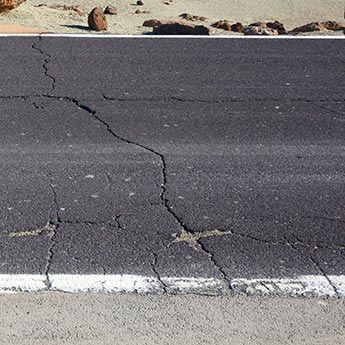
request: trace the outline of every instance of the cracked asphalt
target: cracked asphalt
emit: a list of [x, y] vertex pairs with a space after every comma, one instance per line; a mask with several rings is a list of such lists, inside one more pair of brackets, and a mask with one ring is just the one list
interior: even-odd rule
[[293, 278], [303, 275], [319, 275], [329, 275], [345, 275], [345, 78], [345, 40], [284, 40], [112, 39], [55, 38], [43, 37], [1, 37], [0, 118], [1, 192], [0, 203], [0, 274], [46, 274], [49, 289], [49, 274], [131, 274], [154, 276], [163, 283], [160, 277], [210, 277], [222, 280], [224, 292], [232, 289], [230, 281], [237, 278]]

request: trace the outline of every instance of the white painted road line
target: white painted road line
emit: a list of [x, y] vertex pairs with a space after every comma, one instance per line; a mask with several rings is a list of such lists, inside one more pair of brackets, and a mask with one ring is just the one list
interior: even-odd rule
[[16, 274], [0, 274], [0, 293], [7, 292], [21, 292], [25, 291], [30, 292], [37, 292], [46, 289], [46, 285], [45, 283], [46, 277], [42, 275], [38, 275]]
[[338, 40], [345, 39], [345, 35], [343, 36], [283, 36], [285, 35], [277, 36], [252, 36], [222, 35], [218, 36], [188, 35], [133, 35], [107, 34], [63, 34], [47, 33], [45, 34], [0, 34], [0, 37], [43, 37], [47, 38], [52, 37], [79, 38], [112, 38], [127, 39], [131, 38], [138, 39], [201, 39], [247, 39], [272, 40], [321, 40]]
[[[90, 292], [95, 292], [118, 293], [122, 292], [143, 294], [148, 293], [156, 294], [165, 292], [175, 294], [225, 294], [224, 284], [221, 280], [212, 278], [168, 277], [161, 277], [161, 281], [154, 277], [135, 275], [91, 275], [55, 274], [49, 274], [50, 287], [47, 289], [46, 276], [42, 275], [6, 274], [0, 274], [0, 293], [22, 292], [58, 291], [71, 293]], [[286, 278], [278, 279], [233, 279], [230, 283], [233, 292], [244, 293], [251, 295], [307, 296], [329, 297], [334, 296], [345, 297], [345, 275], [333, 275], [326, 277], [319, 275], [306, 275], [291, 279]], [[328, 278], [333, 285], [329, 283]]]

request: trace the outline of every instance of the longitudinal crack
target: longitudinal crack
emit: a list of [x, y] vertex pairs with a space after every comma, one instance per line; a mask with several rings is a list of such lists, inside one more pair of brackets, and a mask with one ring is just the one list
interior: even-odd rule
[[48, 66], [47, 66], [52, 56], [46, 53], [40, 48], [38, 46], [40, 43], [43, 37], [39, 36], [37, 41], [32, 44], [32, 49], [34, 49], [38, 51], [44, 56], [45, 56], [43, 65], [44, 73], [46, 77], [51, 79], [51, 88], [49, 92], [46, 94], [48, 94], [54, 90], [55, 88], [56, 79], [48, 72]]
[[110, 97], [103, 93], [103, 98], [107, 101], [130, 102], [168, 102], [173, 101], [185, 103], [196, 103], [219, 104], [235, 103], [268, 102], [281, 102], [308, 103], [315, 104], [316, 107], [318, 103], [337, 102], [344, 102], [345, 99], [341, 98], [323, 99], [313, 100], [305, 98], [300, 98], [296, 97], [292, 98], [270, 97], [251, 97], [250, 99], [244, 98], [235, 98], [213, 99], [187, 98], [177, 96], [145, 97]]
[[49, 172], [46, 177], [49, 179], [51, 192], [53, 196], [53, 201], [51, 207], [50, 213], [55, 213], [54, 217], [50, 214], [51, 231], [49, 233], [49, 241], [46, 258], [44, 272], [46, 279], [45, 283], [48, 290], [50, 289], [51, 285], [49, 274], [53, 258], [53, 250], [56, 243], [56, 239], [57, 231], [61, 222], [60, 218], [59, 213], [60, 208], [57, 199], [57, 195], [51, 174]]

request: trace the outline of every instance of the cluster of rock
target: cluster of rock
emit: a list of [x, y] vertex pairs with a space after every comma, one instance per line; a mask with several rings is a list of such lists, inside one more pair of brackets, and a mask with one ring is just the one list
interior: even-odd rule
[[231, 31], [241, 33], [245, 35], [270, 35], [268, 36], [277, 35], [295, 34], [302, 33], [311, 32], [325, 30], [333, 30], [331, 31], [345, 30], [345, 27], [340, 23], [333, 21], [318, 22], [314, 22], [292, 29], [294, 30], [288, 31], [286, 30], [283, 24], [278, 21], [270, 22], [258, 22], [247, 25], [243, 25], [243, 24], [239, 22], [232, 24], [226, 20], [219, 20], [210, 26], [228, 31]]
[[27, 0], [0, 0], [0, 13], [3, 12], [11, 10], [17, 7], [22, 3], [26, 1]]
[[[313, 22], [305, 25], [294, 28], [293, 30], [287, 31], [282, 23], [278, 21], [270, 22], [258, 22], [247, 25], [245, 25], [240, 22], [232, 23], [226, 20], [220, 20], [210, 25], [216, 28], [239, 33], [246, 35], [287, 35], [285, 34], [295, 35], [301, 33], [305, 33], [326, 30], [338, 31], [339, 30], [345, 30], [345, 26], [338, 22], [334, 21]], [[146, 20], [142, 26], [153, 28], [153, 34], [162, 35], [209, 35], [209, 28], [203, 25], [196, 25], [189, 22], [206, 21], [206, 17], [183, 13], [179, 16], [187, 21], [164, 21], [156, 19]], [[117, 9], [112, 6], [107, 6], [104, 11], [100, 6], [95, 8], [88, 14], [88, 24], [91, 29], [97, 31], [107, 30], [108, 27], [105, 15], [117, 15]], [[0, 0], [0, 12], [8, 11], [17, 7], [27, 0]], [[84, 15], [81, 6], [70, 6], [66, 5], [50, 6], [43, 4], [35, 5], [35, 7], [45, 6], [56, 9], [73, 11], [80, 15]], [[151, 13], [147, 11], [144, 11], [137, 9], [134, 14]], [[141, 0], [136, 1], [136, 6], [143, 6], [145, 3]]]
[[166, 21], [156, 19], [146, 20], [143, 24], [143, 26], [148, 27], [153, 27], [153, 34], [160, 35], [209, 35], [209, 30], [206, 26], [200, 25], [195, 25], [191, 23], [186, 22]]

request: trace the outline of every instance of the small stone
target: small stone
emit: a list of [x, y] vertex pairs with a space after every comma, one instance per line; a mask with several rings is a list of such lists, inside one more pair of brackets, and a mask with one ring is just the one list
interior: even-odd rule
[[189, 23], [177, 22], [173, 22], [175, 23], [166, 24], [162, 24], [158, 26], [153, 28], [153, 33], [159, 35], [209, 35], [209, 29], [206, 27], [202, 25], [194, 25]]
[[178, 17], [181, 17], [186, 20], [193, 21], [204, 21], [208, 18], [202, 16], [192, 15], [187, 13], [183, 13]]
[[117, 8], [112, 6], [107, 6], [104, 11], [104, 14], [115, 15], [117, 14]]
[[140, 0], [138, 0], [136, 4], [139, 6], [143, 6], [144, 4], [144, 2]]
[[149, 14], [152, 12], [148, 11], [145, 11], [137, 10], [136, 9], [135, 14]]
[[244, 27], [242, 23], [240, 22], [238, 22], [232, 25], [231, 26], [231, 31], [240, 33], [244, 33]]
[[104, 14], [102, 8], [98, 7], [95, 7], [90, 13], [88, 17], [88, 24], [90, 28], [96, 31], [100, 31], [107, 30], [107, 22]]
[[151, 20], [146, 20], [142, 25], [145, 27], [157, 27], [163, 23], [157, 19], [149, 19]]
[[275, 30], [279, 32], [277, 33], [280, 35], [286, 34], [287, 32], [283, 24], [278, 21], [273, 21], [275, 22], [268, 22], [266, 25], [267, 27]]
[[151, 19], [149, 20], [144, 21], [143, 26], [148, 27], [157, 27], [164, 24], [172, 24], [176, 22], [170, 21], [161, 20], [155, 19]]
[[225, 20], [220, 20], [218, 21], [211, 25], [211, 26], [221, 29], [228, 31], [231, 31], [231, 25], [229, 21]]
[[275, 30], [267, 27], [255, 26], [248, 26], [244, 28], [244, 34], [247, 35], [256, 35], [269, 36], [273, 36], [278, 35], [278, 31]]

